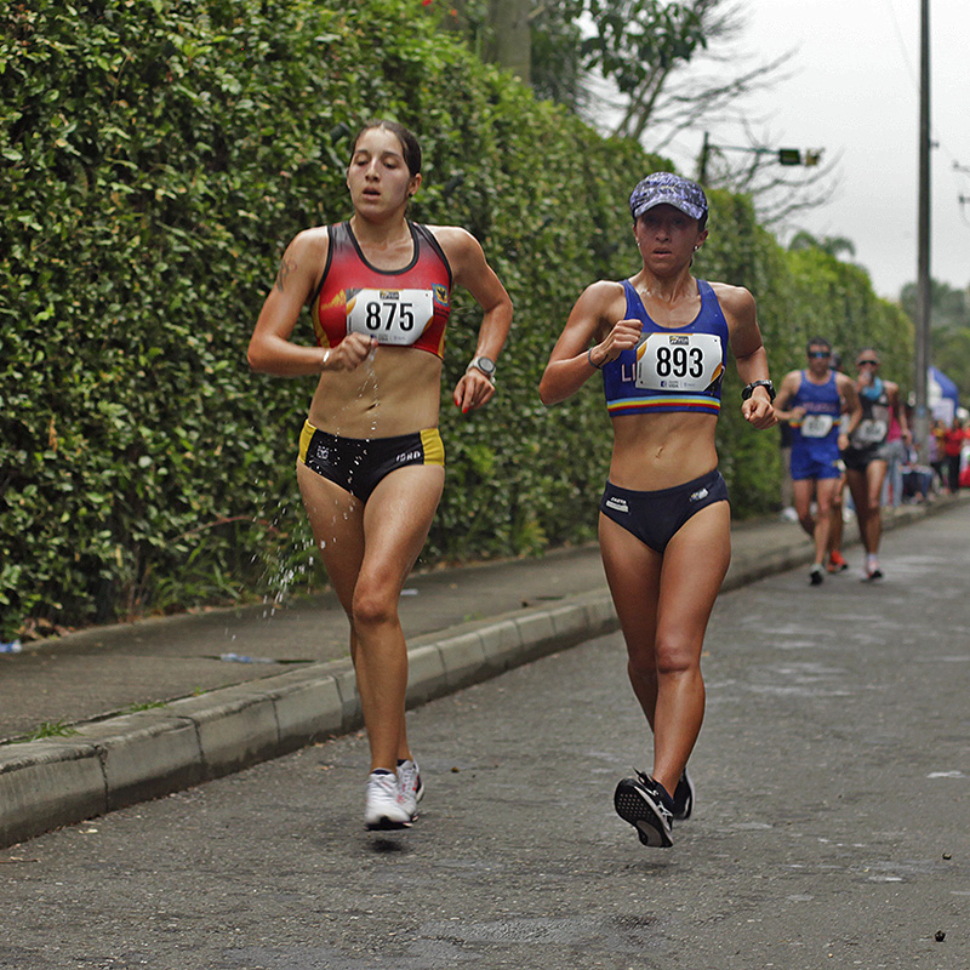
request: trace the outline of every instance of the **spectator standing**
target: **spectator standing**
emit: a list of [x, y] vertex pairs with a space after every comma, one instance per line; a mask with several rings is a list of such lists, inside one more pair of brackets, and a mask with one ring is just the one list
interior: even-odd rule
[[886, 440], [883, 450], [883, 456], [887, 463], [887, 470], [882, 500], [882, 506], [887, 507], [898, 508], [902, 501], [903, 483], [903, 470], [909, 459], [907, 442], [903, 440], [902, 428], [896, 412], [896, 408], [890, 408], [890, 422]]
[[946, 432], [945, 422], [937, 418], [933, 424], [927, 442], [927, 451], [928, 461], [935, 474], [940, 489], [945, 489], [947, 484], [944, 467], [945, 457], [944, 443]]
[[952, 494], [958, 494], [960, 487], [960, 478], [962, 450], [967, 438], [963, 421], [959, 418], [955, 417], [951, 426], [944, 435], [944, 453], [947, 470], [947, 489]]

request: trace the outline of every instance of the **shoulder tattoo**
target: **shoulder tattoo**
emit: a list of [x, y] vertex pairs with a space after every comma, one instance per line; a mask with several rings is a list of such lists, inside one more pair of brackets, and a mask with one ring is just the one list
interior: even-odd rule
[[277, 289], [282, 293], [285, 288], [285, 282], [287, 278], [296, 268], [297, 264], [293, 261], [288, 259], [284, 256], [281, 260], [277, 275], [275, 284]]

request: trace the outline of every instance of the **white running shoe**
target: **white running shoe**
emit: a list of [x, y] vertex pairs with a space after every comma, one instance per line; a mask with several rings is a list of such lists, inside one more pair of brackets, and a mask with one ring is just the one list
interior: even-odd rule
[[404, 806], [409, 812], [412, 818], [416, 817], [417, 805], [424, 795], [424, 786], [417, 763], [409, 759], [401, 762], [397, 767], [397, 776]]
[[365, 824], [367, 829], [373, 830], [382, 829], [398, 829], [410, 826], [411, 815], [406, 808], [396, 774], [389, 772], [374, 772], [369, 775], [366, 791]]

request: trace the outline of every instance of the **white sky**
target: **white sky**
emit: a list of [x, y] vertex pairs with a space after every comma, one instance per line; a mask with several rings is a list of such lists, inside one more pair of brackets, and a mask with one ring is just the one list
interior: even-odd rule
[[[798, 226], [817, 236], [846, 236], [857, 247], [853, 260], [868, 269], [878, 294], [895, 300], [904, 284], [916, 280], [917, 262], [920, 0], [744, 0], [743, 9], [747, 24], [741, 44], [756, 62], [768, 61], [797, 47], [789, 66], [794, 76], [745, 103], [765, 122], [754, 129], [777, 135], [778, 147], [825, 148], [824, 162], [841, 152], [839, 188], [832, 203], [797, 217]], [[960, 205], [959, 196], [970, 197], [970, 172], [954, 171], [955, 163], [970, 170], [970, 0], [930, 0], [932, 138], [940, 144], [931, 154], [931, 272], [933, 277], [961, 290], [970, 284], [970, 204]], [[666, 151], [686, 174], [694, 171], [704, 132], [683, 133]], [[709, 122], [712, 143], [746, 145], [747, 141]]]

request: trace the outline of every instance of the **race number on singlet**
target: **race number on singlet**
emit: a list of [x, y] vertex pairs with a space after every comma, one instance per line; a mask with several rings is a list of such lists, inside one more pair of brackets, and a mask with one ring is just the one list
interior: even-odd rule
[[714, 334], [698, 333], [654, 333], [647, 334], [646, 340], [636, 349], [638, 359], [635, 383], [637, 387], [654, 390], [703, 391], [713, 383], [722, 370], [722, 350], [720, 338]]
[[888, 422], [877, 419], [864, 419], [858, 426], [853, 435], [853, 440], [863, 445], [880, 443], [886, 438], [888, 431]]
[[834, 425], [834, 420], [832, 415], [826, 414], [806, 414], [802, 419], [800, 430], [803, 437], [810, 438], [824, 438], [830, 433]]
[[404, 289], [396, 290], [363, 289], [348, 292], [347, 307], [347, 334], [355, 332], [374, 337], [382, 344], [406, 346], [413, 344], [433, 320], [433, 306], [432, 291], [423, 289]]

